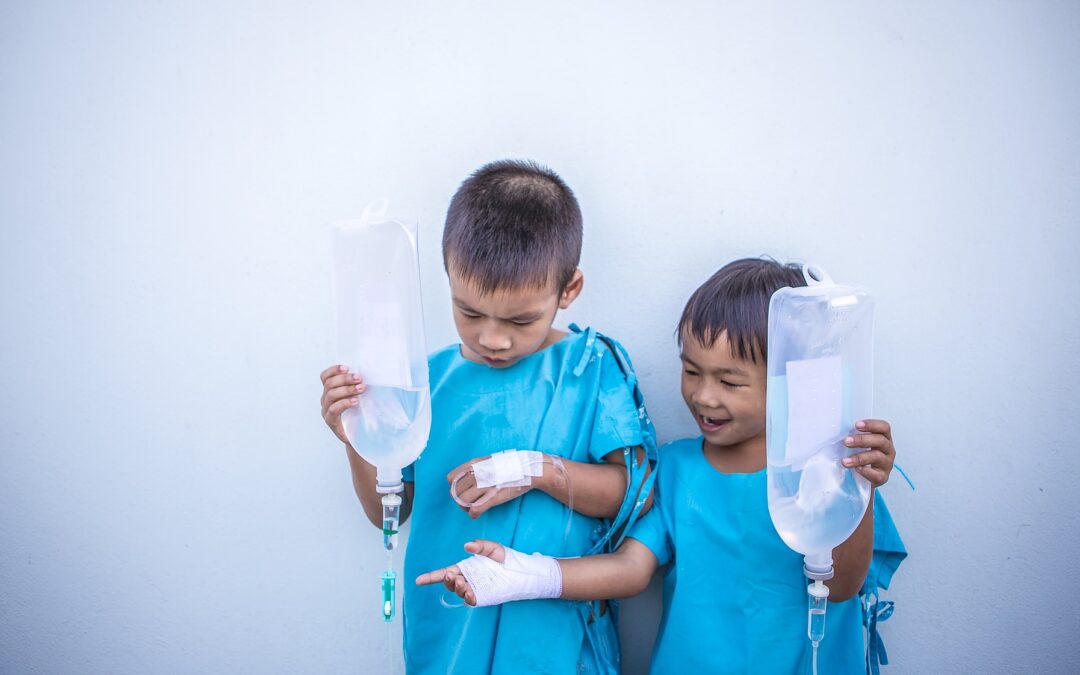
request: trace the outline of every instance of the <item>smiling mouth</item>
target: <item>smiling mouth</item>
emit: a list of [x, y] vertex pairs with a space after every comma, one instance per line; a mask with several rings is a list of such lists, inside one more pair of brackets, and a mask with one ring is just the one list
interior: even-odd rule
[[708, 417], [700, 414], [698, 418], [699, 423], [703, 430], [708, 431], [715, 431], [722, 428], [732, 420], [728, 419], [724, 419]]

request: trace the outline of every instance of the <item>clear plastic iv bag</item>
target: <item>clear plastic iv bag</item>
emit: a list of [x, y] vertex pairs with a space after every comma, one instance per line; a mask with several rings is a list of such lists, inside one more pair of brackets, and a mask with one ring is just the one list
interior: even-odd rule
[[769, 512], [777, 531], [788, 547], [804, 555], [808, 568], [832, 569], [831, 551], [854, 532], [865, 512], [870, 495], [870, 483], [858, 473], [842, 467], [841, 460], [855, 451], [843, 445], [845, 436], [855, 433], [854, 422], [871, 417], [873, 388], [873, 297], [861, 289], [835, 284], [826, 273], [815, 267], [803, 266], [808, 287], [778, 289], [771, 297], [768, 322], [767, 441], [767, 476]]
[[342, 416], [343, 427], [356, 452], [377, 468], [378, 489], [383, 492], [400, 490], [402, 479], [401, 470], [417, 458], [427, 443], [431, 419], [427, 355], [425, 346], [415, 226], [385, 216], [386, 206], [384, 202], [367, 207], [360, 219], [334, 223], [333, 240], [338, 327], [338, 361], [362, 376], [367, 389], [359, 398], [359, 404], [348, 409]]

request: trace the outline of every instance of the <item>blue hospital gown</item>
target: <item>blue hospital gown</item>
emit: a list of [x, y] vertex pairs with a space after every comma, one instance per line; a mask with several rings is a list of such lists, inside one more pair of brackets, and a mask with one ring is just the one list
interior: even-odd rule
[[[662, 619], [652, 658], [651, 672], [658, 675], [672, 673], [811, 673], [811, 649], [807, 634], [807, 595], [802, 556], [788, 548], [776, 532], [768, 511], [765, 470], [749, 474], [724, 474], [714, 469], [703, 453], [701, 437], [674, 442], [663, 448], [653, 509], [636, 524], [629, 535], [651, 549], [661, 565], [671, 564], [664, 573]], [[858, 597], [827, 606], [825, 639], [819, 645], [819, 672], [825, 674], [853, 674], [866, 672], [861, 603]], [[879, 493], [875, 491], [875, 554], [868, 578], [886, 582], [906, 554]]]
[[538, 551], [557, 556], [583, 555], [603, 531], [601, 520], [573, 513], [567, 535], [568, 508], [537, 489], [496, 507], [474, 520], [451, 499], [446, 474], [465, 461], [505, 449], [537, 450], [581, 462], [599, 462], [610, 452], [642, 444], [642, 433], [631, 391], [610, 349], [591, 332], [573, 334], [503, 370], [465, 360], [457, 344], [433, 354], [429, 359], [433, 415], [428, 445], [418, 460], [404, 472], [406, 480], [415, 481], [411, 532], [405, 557], [404, 636], [406, 666], [409, 673], [577, 673], [579, 658], [591, 662], [594, 653], [617, 664], [618, 646], [609, 611], [590, 627], [591, 641], [585, 638], [588, 605], [560, 600], [510, 603], [502, 606], [478, 608], [448, 608], [439, 600], [460, 604], [460, 600], [441, 586], [416, 587], [412, 582], [417, 575], [462, 559], [464, 543], [476, 538], [491, 539], [528, 553]]

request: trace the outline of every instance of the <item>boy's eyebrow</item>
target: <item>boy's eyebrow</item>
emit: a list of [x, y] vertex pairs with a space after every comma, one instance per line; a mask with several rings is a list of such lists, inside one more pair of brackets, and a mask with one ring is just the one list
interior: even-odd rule
[[[724, 373], [743, 376], [747, 376], [746, 372], [737, 368], [717, 368], [712, 370], [712, 372], [720, 373]], [[700, 370], [706, 370], [697, 364], [683, 353], [680, 353], [681, 360], [694, 367]]]
[[455, 305], [464, 310], [475, 313], [479, 313], [463, 301], [456, 297], [457, 296], [452, 296], [452, 300]]
[[[533, 321], [544, 315], [544, 309], [528, 312], [510, 317], [504, 320], [515, 321]], [[463, 310], [469, 312], [477, 314], [483, 314], [474, 309], [462, 300], [452, 295], [452, 302]]]
[[537, 319], [543, 316], [543, 311], [533, 311], [511, 317], [507, 320], [516, 321], [532, 321]]

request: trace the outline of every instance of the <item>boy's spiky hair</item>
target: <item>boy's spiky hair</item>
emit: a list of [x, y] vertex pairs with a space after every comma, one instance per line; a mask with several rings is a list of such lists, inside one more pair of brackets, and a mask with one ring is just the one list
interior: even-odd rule
[[444, 267], [486, 294], [499, 289], [543, 288], [553, 285], [560, 292], [571, 279], [580, 259], [582, 236], [582, 217], [574, 194], [558, 175], [533, 161], [503, 160], [484, 165], [461, 184], [449, 206], [443, 236]]
[[715, 273], [691, 295], [683, 311], [676, 331], [680, 347], [686, 335], [710, 349], [724, 332], [733, 354], [736, 358], [757, 363], [759, 358], [763, 364], [767, 357], [768, 310], [771, 296], [777, 290], [784, 287], [798, 287], [806, 285], [802, 272], [802, 266], [794, 263], [782, 264], [773, 259], [764, 257], [739, 259], [726, 265]]

